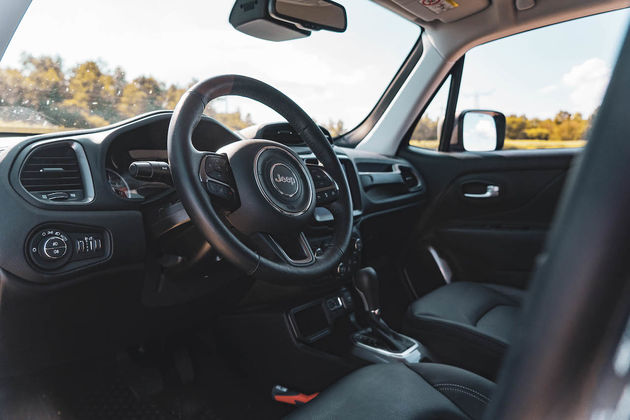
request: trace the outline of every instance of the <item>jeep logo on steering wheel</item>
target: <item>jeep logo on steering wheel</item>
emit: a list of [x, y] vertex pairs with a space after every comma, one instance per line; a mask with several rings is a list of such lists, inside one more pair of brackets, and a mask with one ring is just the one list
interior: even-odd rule
[[295, 196], [299, 190], [299, 184], [297, 176], [293, 170], [290, 167], [283, 163], [275, 163], [271, 168], [270, 172], [271, 182], [275, 189], [284, 196], [289, 197]]

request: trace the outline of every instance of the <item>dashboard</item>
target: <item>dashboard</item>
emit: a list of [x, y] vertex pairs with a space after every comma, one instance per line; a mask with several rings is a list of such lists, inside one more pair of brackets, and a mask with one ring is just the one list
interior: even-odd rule
[[[1, 333], [0, 364], [6, 374], [20, 368], [15, 362], [17, 355], [30, 367], [86, 350], [102, 351], [106, 347], [126, 346], [140, 337], [158, 335], [207, 320], [210, 313], [227, 313], [237, 308], [284, 303], [329, 292], [347, 283], [371, 250], [371, 240], [388, 246], [387, 231], [402, 232], [424, 206], [426, 187], [420, 174], [405, 160], [334, 146], [349, 182], [354, 210], [353, 238], [339, 265], [327, 275], [314, 281], [277, 288], [246, 275], [221, 257], [190, 220], [168, 176], [166, 141], [171, 112], [159, 111], [99, 129], [23, 137], [0, 137], [0, 329]], [[205, 117], [200, 120], [192, 138], [195, 148], [202, 151], [215, 151], [226, 144], [248, 137], [267, 137], [284, 142], [309, 164], [317, 164], [315, 157], [286, 124], [273, 124], [235, 134], [213, 120]], [[332, 233], [332, 215], [324, 208], [317, 208], [313, 219], [304, 232], [315, 255], [327, 249]], [[147, 177], [147, 161], [152, 169]]]
[[[11, 216], [4, 218], [0, 243], [0, 268], [24, 281], [39, 284], [63, 284], [129, 264], [147, 265], [147, 258], [157, 265], [162, 276], [205, 276], [226, 269], [226, 264], [192, 225], [172, 185], [167, 160], [166, 139], [171, 112], [161, 111], [148, 114], [106, 128], [21, 138], [0, 138], [0, 168], [3, 178], [0, 199], [4, 204], [3, 213]], [[359, 226], [362, 220], [408, 206], [417, 206], [423, 199], [425, 188], [421, 175], [405, 160], [334, 146], [350, 184], [355, 218], [354, 246], [360, 237]], [[193, 134], [193, 144], [200, 151], [215, 151], [224, 145], [247, 137], [272, 139], [288, 145], [307, 163], [318, 164], [316, 158], [286, 123], [267, 124], [234, 133], [210, 118], [203, 117]], [[317, 253], [326, 245], [327, 227], [333, 216], [325, 208], [317, 208], [311, 228], [312, 246]], [[337, 272], [326, 281], [341, 280]], [[360, 262], [347, 260], [348, 267]]]

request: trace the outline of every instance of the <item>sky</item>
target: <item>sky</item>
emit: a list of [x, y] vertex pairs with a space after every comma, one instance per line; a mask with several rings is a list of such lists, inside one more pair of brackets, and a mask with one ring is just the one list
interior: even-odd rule
[[[256, 39], [236, 31], [227, 21], [234, 0], [184, 0], [177, 2], [154, 0], [111, 0], [105, 4], [79, 0], [34, 0], [0, 63], [2, 67], [18, 66], [22, 53], [61, 56], [67, 69], [84, 60], [98, 60], [111, 69], [119, 65], [126, 70], [129, 79], [142, 75], [149, 75], [167, 83], [187, 84], [191, 81], [226, 73], [236, 73], [258, 78], [278, 88], [292, 98], [320, 123], [341, 119], [351, 129], [368, 114], [411, 49], [419, 34], [418, 27], [369, 1], [341, 0], [348, 12], [348, 29], [346, 33], [314, 32], [309, 38], [278, 43]], [[520, 34], [474, 48], [467, 54], [458, 109], [483, 108], [531, 117], [548, 118], [563, 110], [590, 115], [599, 103], [611, 73], [630, 15], [624, 10], [581, 19]], [[255, 122], [276, 121], [280, 117], [263, 106], [247, 101], [230, 98], [218, 105], [219, 110], [233, 111], [237, 107], [252, 114]], [[437, 99], [428, 111], [434, 112], [444, 106]]]
[[[177, 2], [154, 0], [113, 0], [98, 3], [84, 0], [33, 1], [0, 63], [1, 67], [18, 66], [22, 52], [60, 56], [66, 68], [84, 60], [100, 60], [111, 69], [119, 65], [126, 70], [129, 80], [140, 75], [150, 75], [164, 82], [186, 85], [193, 79], [199, 80], [222, 74], [241, 74], [257, 78], [278, 88], [294, 100], [319, 122], [342, 119], [349, 128], [360, 123], [372, 109], [412, 48], [421, 32], [418, 26], [369, 1], [350, 0], [340, 1], [347, 8], [348, 28], [345, 33], [315, 32], [308, 38], [278, 43], [257, 39], [238, 32], [227, 22], [234, 0], [182, 0]], [[232, 110], [239, 105], [243, 112], [251, 112], [255, 122], [276, 121], [280, 118], [264, 106], [230, 97], [227, 102], [218, 103], [220, 110]], [[375, 21], [384, 26], [385, 30], [375, 31]]]

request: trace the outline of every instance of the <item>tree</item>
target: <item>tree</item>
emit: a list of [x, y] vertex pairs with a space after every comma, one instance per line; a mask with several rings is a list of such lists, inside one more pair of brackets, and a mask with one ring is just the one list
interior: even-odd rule
[[2, 97], [0, 97], [0, 106], [19, 106], [24, 104], [26, 91], [26, 79], [20, 70], [14, 69], [2, 69], [0, 72], [0, 92], [2, 92]]
[[49, 108], [51, 104], [60, 104], [66, 96], [66, 81], [61, 66], [61, 59], [43, 56], [41, 57], [35, 57], [31, 55], [27, 55], [22, 58], [23, 73], [26, 73], [23, 103], [39, 111]]
[[506, 117], [506, 137], [509, 139], [526, 139], [549, 140], [580, 140], [585, 138], [588, 128], [592, 122], [592, 116], [586, 121], [580, 113], [572, 114], [566, 111], [559, 111], [554, 117], [542, 120], [537, 118], [529, 119], [524, 115], [519, 116], [513, 115]]
[[559, 111], [556, 115], [554, 119], [554, 122], [558, 125], [560, 125], [567, 121], [571, 119], [571, 115], [569, 112], [565, 111]]
[[433, 120], [428, 116], [424, 114], [414, 129], [412, 135], [412, 139], [417, 140], [438, 140], [438, 120]]
[[118, 117], [118, 113], [116, 109], [116, 86], [114, 77], [103, 72], [98, 64], [93, 61], [87, 61], [76, 66], [72, 71], [72, 75], [68, 81], [68, 89], [71, 96], [62, 103], [64, 107], [76, 110], [86, 121], [89, 126], [98, 126], [105, 125], [110, 121], [114, 120]]
[[160, 109], [162, 104], [162, 97], [163, 89], [160, 83], [151, 77], [142, 76], [135, 79], [124, 87], [120, 101], [117, 106], [117, 110], [123, 117], [128, 118], [147, 112]]
[[551, 134], [549, 130], [545, 128], [538, 127], [534, 128], [530, 128], [523, 130], [523, 136], [520, 138], [529, 139], [549, 140]]
[[166, 109], [174, 109], [177, 104], [182, 96], [185, 92], [185, 89], [178, 87], [174, 85], [170, 85], [164, 94], [164, 97], [161, 108]]
[[234, 112], [228, 112], [220, 113], [214, 112], [214, 108], [208, 107], [211, 110], [208, 113], [214, 118], [223, 124], [230, 128], [234, 130], [240, 130], [244, 128], [248, 127], [254, 124], [254, 123], [250, 114], [242, 115], [242, 114], [239, 108]]
[[528, 121], [525, 115], [518, 116], [514, 115], [510, 115], [506, 117], [506, 137], [512, 139], [527, 138], [523, 136], [525, 135], [525, 131], [528, 127]]
[[327, 124], [323, 124], [323, 125], [330, 133], [333, 138], [343, 134], [347, 131], [344, 126], [344, 122], [342, 120], [338, 119], [336, 122], [332, 120], [329, 120]]
[[[89, 60], [76, 65], [67, 74], [64, 70], [60, 59], [47, 56], [35, 57], [31, 55], [24, 55], [19, 69], [8, 68], [0, 69], [0, 106], [3, 117], [10, 116], [12, 122], [20, 121], [20, 116], [37, 114], [39, 120], [64, 128], [76, 127], [81, 128], [97, 127], [147, 112], [160, 109], [173, 109], [185, 91], [185, 87], [172, 84], [166, 88], [164, 83], [150, 76], [141, 76], [127, 83], [125, 70], [117, 66], [113, 71], [109, 71], [104, 64]], [[233, 112], [217, 113], [212, 107], [208, 107], [208, 112], [217, 119], [230, 127], [237, 130], [253, 124], [251, 115], [247, 114], [243, 116], [240, 110]]]

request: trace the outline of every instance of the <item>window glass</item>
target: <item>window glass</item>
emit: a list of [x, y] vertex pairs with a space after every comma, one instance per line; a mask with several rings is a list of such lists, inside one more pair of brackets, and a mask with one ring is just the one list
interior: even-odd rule
[[450, 88], [451, 76], [448, 76], [432, 100], [415, 127], [412, 133], [409, 143], [412, 146], [428, 149], [437, 150], [439, 145], [439, 138], [446, 110], [446, 106], [448, 101], [448, 95]]
[[504, 149], [535, 149], [580, 147], [585, 144], [593, 119], [597, 112], [607, 85], [627, 28], [629, 13], [623, 10], [580, 19], [551, 26], [516, 35], [474, 48], [466, 54], [457, 112], [467, 109], [487, 109], [501, 112], [506, 115], [506, 139]]
[[[372, 2], [351, 0], [337, 0], [347, 8], [348, 27], [345, 33], [319, 31], [306, 38], [285, 42], [273, 42], [254, 38], [237, 31], [227, 21], [235, 0], [186, 0], [179, 2], [144, 0], [110, 0], [107, 4], [78, 0], [33, 0], [11, 41], [0, 65], [0, 132], [20, 132], [33, 133], [99, 127], [159, 109], [173, 109], [184, 91], [195, 81], [222, 74], [241, 74], [259, 79], [274, 86], [293, 99], [318, 122], [328, 127], [333, 134], [342, 134], [360, 123], [373, 108], [417, 41], [420, 33], [419, 26]], [[280, 117], [263, 105], [232, 96], [212, 103], [205, 111], [235, 130], [253, 124], [278, 121]]]

